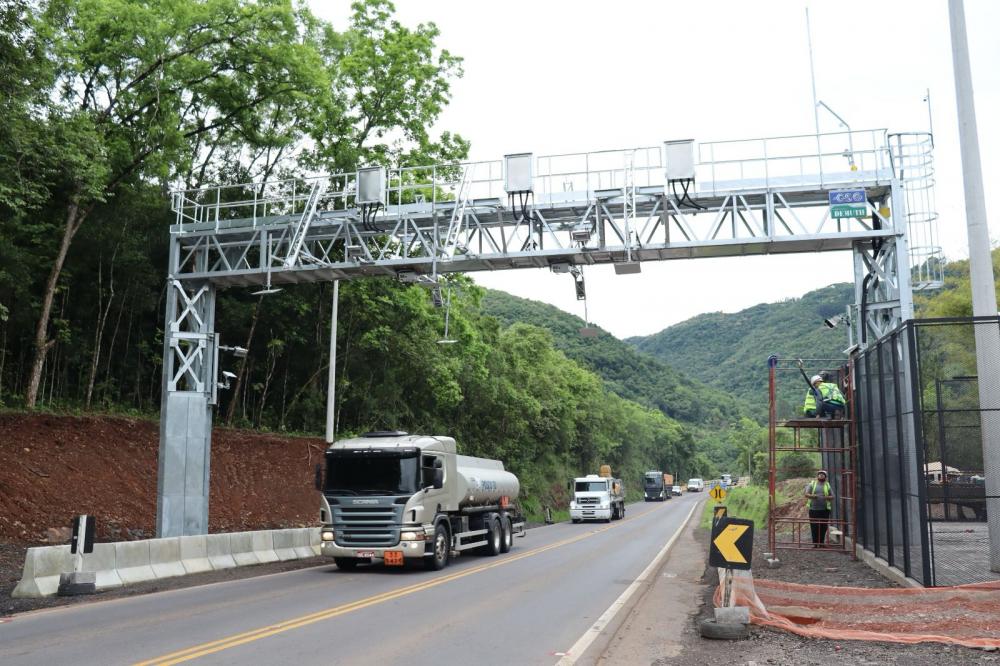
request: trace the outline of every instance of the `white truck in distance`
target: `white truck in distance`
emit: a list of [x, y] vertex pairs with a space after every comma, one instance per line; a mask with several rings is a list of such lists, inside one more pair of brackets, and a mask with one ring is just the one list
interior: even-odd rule
[[326, 471], [317, 465], [317, 489], [321, 490], [321, 554], [333, 557], [339, 569], [352, 569], [359, 563], [381, 562], [390, 566], [401, 566], [407, 561], [422, 562], [427, 569], [438, 570], [446, 566], [452, 554], [472, 550], [491, 556], [510, 551], [515, 535], [525, 536], [524, 518], [514, 504], [520, 491], [518, 478], [505, 470], [501, 461], [457, 455], [455, 441], [452, 437], [409, 435], [403, 432], [377, 432], [333, 443], [326, 451]]
[[703, 479], [699, 478], [693, 478], [688, 480], [687, 488], [688, 492], [699, 492], [704, 490], [705, 485]]
[[570, 516], [573, 523], [578, 523], [584, 520], [602, 520], [606, 522], [625, 517], [625, 494], [621, 480], [609, 477], [604, 477], [594, 474], [583, 477], [575, 478], [573, 482], [574, 490], [574, 497], [570, 504]]

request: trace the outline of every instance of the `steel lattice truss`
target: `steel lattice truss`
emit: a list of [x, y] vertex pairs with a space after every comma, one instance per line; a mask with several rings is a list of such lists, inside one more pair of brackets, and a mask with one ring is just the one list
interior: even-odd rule
[[[933, 171], [923, 135], [888, 135], [884, 130], [699, 144], [687, 177], [668, 176], [668, 146], [522, 158], [518, 177], [511, 179], [511, 162], [497, 161], [376, 170], [376, 196], [371, 195], [372, 169], [293, 180], [174, 191], [166, 317], [157, 527], [160, 537], [207, 532], [208, 470], [212, 415], [219, 383], [219, 338], [213, 327], [216, 288], [266, 286], [379, 276], [434, 286], [441, 274], [534, 267], [570, 271], [574, 265], [614, 264], [624, 272], [638, 272], [641, 262], [688, 258], [853, 250], [858, 306], [852, 320], [860, 339], [874, 340], [912, 314], [908, 236], [912, 221], [926, 233], [936, 219], [929, 193]], [[835, 190], [864, 188], [863, 208], [856, 216], [831, 217], [828, 195]], [[920, 166], [920, 180], [907, 185], [901, 164]], [[918, 214], [906, 213], [917, 192], [921, 195]], [[916, 256], [932, 257], [935, 247], [914, 248]], [[933, 274], [934, 264], [926, 262], [915, 274]]]

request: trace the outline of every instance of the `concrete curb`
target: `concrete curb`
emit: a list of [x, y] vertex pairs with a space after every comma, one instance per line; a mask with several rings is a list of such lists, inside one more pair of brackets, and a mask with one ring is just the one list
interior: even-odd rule
[[[97, 590], [111, 589], [139, 582], [256, 564], [310, 558], [320, 555], [320, 528], [296, 528], [290, 529], [186, 536], [133, 541], [95, 544], [93, 552], [83, 556], [81, 571], [95, 574]], [[14, 598], [36, 598], [54, 595], [58, 590], [60, 575], [74, 571], [74, 556], [70, 554], [68, 545], [28, 548], [21, 579], [12, 592]]]

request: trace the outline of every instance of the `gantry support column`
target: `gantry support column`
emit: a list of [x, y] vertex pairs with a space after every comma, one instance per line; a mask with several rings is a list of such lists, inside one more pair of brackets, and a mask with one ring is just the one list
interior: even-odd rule
[[[214, 333], [215, 288], [209, 283], [190, 284], [170, 277], [167, 285], [158, 471], [156, 531], [158, 537], [208, 534], [209, 477], [213, 402], [216, 389], [217, 342]], [[178, 240], [171, 238], [170, 275], [176, 275]]]

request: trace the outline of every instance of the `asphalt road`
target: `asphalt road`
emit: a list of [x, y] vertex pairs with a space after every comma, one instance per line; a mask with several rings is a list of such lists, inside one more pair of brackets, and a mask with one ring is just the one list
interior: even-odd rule
[[[333, 564], [260, 577], [22, 614], [0, 625], [0, 664], [174, 664], [192, 661], [209, 664], [437, 664], [554, 664], [584, 635], [658, 555], [704, 494], [658, 503], [629, 504], [625, 520], [609, 523], [565, 523], [529, 530], [509, 554], [492, 557], [469, 555], [455, 559], [441, 572], [371, 566], [341, 573]], [[600, 649], [607, 636], [598, 636], [587, 655]]]

